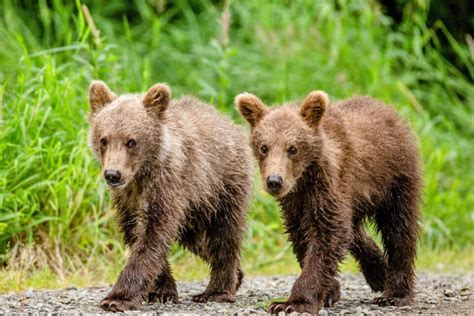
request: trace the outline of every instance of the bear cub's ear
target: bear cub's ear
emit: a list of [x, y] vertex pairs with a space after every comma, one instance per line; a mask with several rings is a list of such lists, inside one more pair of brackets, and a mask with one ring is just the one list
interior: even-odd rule
[[269, 111], [262, 101], [256, 96], [252, 94], [248, 93], [241, 93], [235, 97], [235, 101], [234, 102], [238, 110], [241, 114], [248, 122], [253, 129], [258, 123]]
[[325, 92], [321, 91], [314, 91], [309, 94], [305, 98], [300, 109], [300, 113], [303, 118], [310, 127], [317, 127], [323, 115], [325, 110], [329, 104], [328, 96]]
[[162, 83], [157, 83], [150, 88], [145, 95], [143, 99], [143, 103], [146, 108], [151, 110], [159, 114], [166, 110], [170, 102], [171, 98], [171, 91], [170, 87], [166, 84]]
[[99, 110], [106, 105], [110, 103], [117, 98], [117, 97], [109, 88], [105, 82], [99, 80], [95, 80], [91, 82], [89, 88], [89, 92], [90, 114], [91, 116]]

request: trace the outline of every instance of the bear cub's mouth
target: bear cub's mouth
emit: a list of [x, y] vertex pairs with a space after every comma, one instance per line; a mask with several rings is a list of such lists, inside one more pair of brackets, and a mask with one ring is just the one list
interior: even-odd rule
[[108, 186], [112, 188], [113, 189], [117, 189], [121, 187], [123, 187], [127, 184], [126, 183], [125, 181], [121, 181], [119, 182], [107, 182]]

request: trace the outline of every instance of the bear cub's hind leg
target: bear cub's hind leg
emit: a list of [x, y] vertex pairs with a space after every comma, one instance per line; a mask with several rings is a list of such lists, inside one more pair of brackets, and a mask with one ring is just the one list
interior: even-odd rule
[[380, 230], [388, 263], [387, 272], [383, 295], [373, 300], [373, 303], [383, 306], [389, 305], [400, 306], [409, 305], [413, 303], [415, 279], [415, 273], [414, 268], [419, 230], [418, 224], [419, 214], [419, 203], [420, 195], [419, 186], [416, 182], [416, 177], [400, 177], [397, 183], [394, 184], [388, 198], [376, 213], [376, 221], [377, 225]]
[[361, 271], [373, 292], [383, 292], [385, 283], [387, 266], [384, 255], [373, 239], [366, 233], [362, 224], [358, 224], [354, 229], [353, 241], [349, 248], [350, 252], [359, 264]]
[[[244, 206], [228, 202], [226, 207], [220, 207], [208, 228], [207, 233], [206, 244], [208, 256], [207, 260], [210, 264], [211, 272], [210, 280], [206, 290], [202, 293], [193, 297], [193, 301], [200, 303], [211, 302], [224, 302], [231, 303], [235, 302], [235, 295], [242, 281], [243, 273], [240, 267], [240, 252], [241, 242], [243, 235], [243, 226], [242, 224], [245, 219]], [[230, 216], [225, 216], [229, 214], [233, 214]]]

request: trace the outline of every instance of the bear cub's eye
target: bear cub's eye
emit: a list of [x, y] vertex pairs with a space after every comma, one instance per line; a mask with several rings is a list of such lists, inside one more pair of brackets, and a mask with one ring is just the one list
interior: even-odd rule
[[127, 143], [127, 148], [135, 148], [136, 146], [136, 141], [132, 139], [130, 139]]
[[295, 156], [298, 152], [298, 149], [296, 147], [292, 146], [290, 146], [288, 150], [288, 154], [291, 156]]
[[264, 144], [265, 145], [261, 145], [259, 149], [260, 153], [264, 155], [268, 152], [268, 146]]
[[107, 145], [107, 141], [106, 138], [101, 138], [100, 141], [101, 146], [105, 147]]

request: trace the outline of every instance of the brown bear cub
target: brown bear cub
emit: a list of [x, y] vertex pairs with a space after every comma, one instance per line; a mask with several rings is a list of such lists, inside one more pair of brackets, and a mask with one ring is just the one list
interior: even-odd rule
[[195, 302], [234, 302], [236, 293], [243, 276], [240, 266], [240, 251], [245, 226], [247, 206], [251, 197], [253, 175], [250, 149], [240, 128], [209, 106], [192, 97], [184, 97], [172, 101], [169, 87], [164, 84], [156, 84], [144, 95], [133, 94], [117, 96], [102, 81], [92, 81], [89, 90], [90, 112], [90, 144], [101, 163], [103, 175], [111, 190], [112, 199], [117, 210], [119, 225], [124, 235], [124, 241], [131, 250], [131, 255], [112, 290], [101, 302], [102, 309], [113, 311], [138, 309], [143, 301], [154, 302], [178, 302], [178, 294], [167, 258], [170, 246], [175, 239], [183, 246], [209, 263], [211, 270], [209, 283], [204, 293], [194, 296]]
[[[340, 285], [336, 278], [338, 274], [338, 265], [348, 250], [359, 263], [361, 270], [372, 290], [384, 293], [373, 302], [382, 305], [406, 305], [412, 302], [415, 278], [414, 267], [419, 227], [421, 183], [420, 161], [416, 141], [409, 129], [393, 109], [376, 100], [366, 97], [355, 97], [329, 106], [328, 96], [322, 91], [313, 91], [302, 101], [269, 110], [260, 99], [253, 95], [245, 93], [236, 97], [236, 107], [251, 126], [251, 144], [260, 167], [265, 189], [277, 199], [281, 206], [287, 232], [302, 271], [292, 288], [290, 298], [285, 302], [275, 302], [269, 308], [269, 313], [288, 312], [302, 312], [317, 313], [324, 306], [329, 306], [340, 299]], [[364, 229], [364, 219], [371, 219], [380, 233], [384, 248], [384, 254]]]

